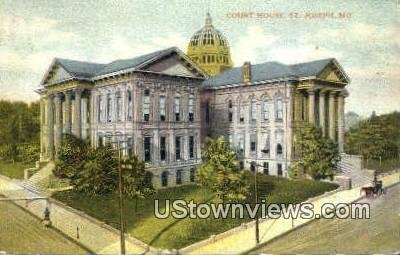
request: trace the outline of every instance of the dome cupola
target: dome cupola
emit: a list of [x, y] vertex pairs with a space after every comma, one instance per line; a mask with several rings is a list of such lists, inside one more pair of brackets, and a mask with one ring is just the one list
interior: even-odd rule
[[211, 76], [215, 76], [224, 70], [232, 67], [233, 66], [230, 54], [230, 50], [228, 41], [225, 37], [221, 32], [214, 28], [211, 17], [209, 13], [207, 14], [204, 27], [197, 31], [191, 38], [188, 46], [187, 55], [205, 71]]

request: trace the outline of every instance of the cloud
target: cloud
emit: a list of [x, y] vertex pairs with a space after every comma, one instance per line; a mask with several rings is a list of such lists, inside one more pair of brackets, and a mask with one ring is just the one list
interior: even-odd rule
[[130, 58], [148, 53], [170, 47], [175, 46], [179, 48], [184, 51], [186, 50], [187, 39], [178, 33], [171, 33], [164, 36], [163, 38], [158, 36], [150, 38], [146, 38], [142, 41], [136, 42], [135, 39], [130, 39], [126, 37], [122, 36], [116, 36], [112, 38], [106, 46], [99, 49], [95, 57], [95, 61], [106, 63], [118, 59], [123, 59]]
[[231, 54], [235, 65], [240, 65], [246, 61], [257, 62], [265, 60], [262, 55], [262, 51], [264, 51], [277, 40], [278, 40], [278, 36], [268, 32], [264, 31], [264, 28], [258, 25], [253, 26], [249, 26], [246, 31], [246, 33], [238, 38], [237, 42], [232, 44], [232, 50]]

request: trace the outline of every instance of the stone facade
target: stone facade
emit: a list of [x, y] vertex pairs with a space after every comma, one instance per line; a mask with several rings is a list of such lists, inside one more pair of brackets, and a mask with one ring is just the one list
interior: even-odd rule
[[237, 153], [241, 167], [266, 174], [286, 177], [291, 162], [296, 159], [295, 130], [307, 122], [319, 126], [325, 135], [338, 143], [339, 152], [343, 152], [344, 132], [344, 104], [347, 93], [345, 87], [349, 80], [335, 59], [329, 59], [289, 66], [274, 62], [252, 65], [247, 61], [242, 67], [232, 68], [221, 74], [210, 78], [184, 54], [174, 47], [129, 60], [115, 61], [107, 65], [65, 60], [55, 60], [46, 74], [38, 92], [41, 96], [41, 159], [53, 159], [65, 133], [72, 134], [80, 138], [90, 140], [91, 145], [95, 147], [110, 143], [125, 156], [136, 154], [146, 162], [146, 167], [152, 174], [153, 187], [159, 188], [194, 182], [196, 166], [201, 162], [201, 146], [207, 136], [224, 136], [229, 144]]

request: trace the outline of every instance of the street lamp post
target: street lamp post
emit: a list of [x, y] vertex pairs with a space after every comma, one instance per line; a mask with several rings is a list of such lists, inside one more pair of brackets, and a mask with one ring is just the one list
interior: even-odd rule
[[[260, 165], [255, 162], [250, 162], [250, 166], [251, 165], [255, 167], [254, 172], [254, 183], [255, 201], [255, 207], [258, 203], [258, 189], [257, 172], [258, 172], [257, 169], [258, 167], [262, 167], [262, 165]], [[256, 244], [258, 245], [260, 241], [259, 238], [259, 218], [256, 214], [255, 225], [255, 236]], [[261, 151], [264, 152], [264, 150]]]
[[122, 178], [122, 168], [121, 164], [122, 158], [121, 150], [125, 148], [121, 147], [121, 143], [125, 143], [128, 141], [126, 140], [122, 140], [118, 139], [121, 135], [117, 134], [113, 135], [107, 135], [107, 137], [118, 137], [116, 142], [111, 142], [117, 144], [118, 156], [118, 175], [119, 183], [118, 187], [119, 199], [119, 206], [120, 234], [120, 253], [121, 255], [125, 255], [126, 253], [125, 238], [124, 232], [125, 233], [124, 227], [124, 223], [123, 208], [124, 207], [123, 200]]

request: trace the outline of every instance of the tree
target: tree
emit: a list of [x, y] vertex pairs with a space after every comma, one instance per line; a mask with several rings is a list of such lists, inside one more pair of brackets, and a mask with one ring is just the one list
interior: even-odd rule
[[149, 177], [150, 173], [145, 170], [145, 163], [136, 156], [138, 155], [134, 155], [123, 161], [122, 182], [123, 193], [129, 197], [135, 199], [135, 212], [137, 208], [138, 199], [146, 196], [153, 193], [154, 190], [150, 181], [149, 182]]
[[236, 154], [227, 146], [223, 137], [222, 136], [216, 139], [207, 138], [205, 148], [202, 153], [203, 163], [198, 168], [196, 180], [200, 185], [209, 188], [224, 202], [225, 200], [232, 201], [241, 201], [245, 200], [248, 193], [249, 185], [246, 181], [243, 171], [239, 171]]
[[[39, 148], [40, 120], [39, 117], [39, 104], [36, 102], [29, 105], [23, 102], [13, 102], [0, 100], [0, 157], [5, 160], [19, 161], [20, 160], [26, 160], [24, 153], [27, 151], [23, 148], [26, 146], [30, 146], [31, 148], [30, 152], [39, 151], [34, 148], [35, 147]], [[32, 155], [33, 160], [38, 159], [38, 154], [36, 157]]]
[[346, 134], [346, 138], [345, 149], [347, 153], [361, 155], [368, 161], [369, 159], [378, 158], [386, 159], [398, 156], [400, 145], [400, 129], [398, 128], [400, 124], [400, 113], [394, 112], [394, 113], [377, 116], [373, 115], [368, 119], [361, 122], [355, 127], [349, 130]]
[[114, 151], [109, 145], [104, 147], [99, 147], [96, 149], [88, 149], [88, 153], [86, 153], [86, 157], [83, 161], [82, 167], [78, 169], [75, 177], [71, 181], [73, 185], [75, 190], [91, 195], [102, 195], [111, 193], [115, 191], [117, 186], [118, 175], [117, 168], [118, 164], [117, 160], [114, 156]]
[[340, 159], [340, 156], [336, 144], [330, 139], [323, 137], [321, 129], [320, 129], [315, 126], [307, 123], [305, 126], [296, 130], [295, 137], [295, 147], [298, 152], [296, 153], [298, 157], [291, 167], [290, 174], [291, 178], [298, 178], [303, 176], [306, 174], [317, 180], [328, 178], [333, 179], [335, 170]]
[[74, 136], [69, 134], [65, 134], [61, 146], [57, 150], [55, 162], [55, 168], [53, 171], [54, 175], [60, 178], [67, 178], [72, 180], [76, 178], [77, 174], [82, 171], [83, 168], [88, 155], [86, 154], [89, 152], [90, 146], [85, 141]]

